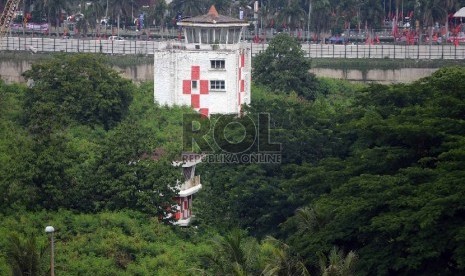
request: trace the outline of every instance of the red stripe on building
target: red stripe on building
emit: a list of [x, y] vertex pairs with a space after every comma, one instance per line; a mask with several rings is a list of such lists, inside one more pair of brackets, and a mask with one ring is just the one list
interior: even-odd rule
[[200, 94], [209, 94], [209, 81], [207, 80], [200, 80]]
[[201, 108], [200, 107], [199, 112], [202, 116], [208, 117], [209, 115], [209, 109], [207, 108]]
[[183, 80], [183, 94], [191, 94], [191, 81], [189, 80]]
[[244, 67], [245, 65], [245, 55], [243, 52], [241, 55], [241, 67]]
[[240, 92], [244, 92], [245, 90], [245, 82], [246, 81], [242, 80], [240, 82]]
[[191, 97], [191, 107], [194, 108], [200, 108], [200, 95], [196, 94], [192, 94]]
[[194, 80], [199, 80], [200, 76], [200, 66], [192, 66], [191, 69], [191, 79]]

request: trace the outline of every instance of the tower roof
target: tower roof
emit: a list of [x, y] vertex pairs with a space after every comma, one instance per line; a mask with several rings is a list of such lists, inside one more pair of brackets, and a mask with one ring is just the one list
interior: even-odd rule
[[212, 5], [209, 10], [208, 14], [193, 17], [184, 19], [177, 23], [178, 25], [183, 26], [206, 25], [215, 24], [227, 24], [241, 26], [245, 26], [249, 24], [246, 21], [231, 17], [220, 15], [217, 11], [214, 5]]

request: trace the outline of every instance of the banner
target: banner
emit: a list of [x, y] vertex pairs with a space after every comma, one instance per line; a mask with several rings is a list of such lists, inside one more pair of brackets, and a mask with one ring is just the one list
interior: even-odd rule
[[[33, 31], [44, 32], [48, 32], [49, 28], [48, 24], [46, 23], [39, 24], [37, 23], [27, 23], [26, 26], [26, 31]], [[23, 24], [19, 24], [15, 23], [10, 25], [11, 30], [18, 31], [22, 31], [23, 29]]]

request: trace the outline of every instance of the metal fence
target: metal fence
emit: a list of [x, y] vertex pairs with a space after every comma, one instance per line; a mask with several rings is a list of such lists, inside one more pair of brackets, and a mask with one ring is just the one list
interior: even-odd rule
[[[465, 45], [456, 46], [447, 44], [443, 45], [406, 45], [384, 44], [373, 45], [357, 44], [340, 45], [328, 44], [309, 44], [305, 43], [301, 46], [307, 57], [314, 58], [341, 58], [354, 59], [358, 58], [379, 59], [438, 59], [461, 60], [465, 59]], [[42, 52], [67, 52], [71, 53], [76, 52], [130, 55], [152, 55], [157, 49], [161, 49], [166, 46], [167, 41], [139, 40], [101, 40], [79, 39], [34, 38], [24, 37], [6, 37], [1, 40], [0, 50]], [[250, 43], [253, 56], [267, 49], [268, 44], [263, 44]]]
[[100, 40], [78, 39], [65, 39], [43, 38], [6, 37], [2, 40], [0, 50], [20, 51], [43, 52], [61, 52], [74, 53], [78, 52], [93, 53], [116, 54], [129, 55], [140, 54], [144, 55], [153, 54], [159, 43], [154, 41], [132, 40]]
[[[307, 57], [314, 58], [338, 58], [355, 59], [359, 58], [370, 59], [437, 59], [460, 60], [465, 59], [465, 45], [453, 46], [455, 45], [400, 45], [392, 44], [370, 45], [348, 44], [350, 45], [321, 44], [302, 44], [302, 49], [306, 54]], [[252, 51], [253, 55], [265, 50], [266, 50], [267, 44], [252, 44]]]

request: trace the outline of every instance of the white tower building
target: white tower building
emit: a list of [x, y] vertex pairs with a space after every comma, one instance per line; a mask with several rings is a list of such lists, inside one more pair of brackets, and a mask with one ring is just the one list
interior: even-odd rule
[[178, 24], [182, 29], [184, 36], [184, 42], [168, 42], [161, 45], [154, 55], [154, 99], [161, 105], [187, 105], [206, 116], [213, 114], [240, 114], [242, 104], [250, 104], [251, 54], [251, 50], [247, 43], [242, 43], [241, 38], [245, 27], [250, 24], [235, 18], [219, 15], [213, 5], [207, 14], [182, 20]]

